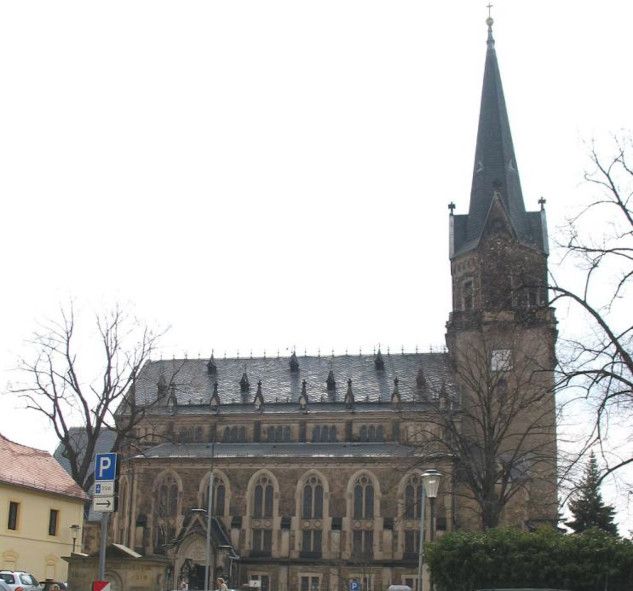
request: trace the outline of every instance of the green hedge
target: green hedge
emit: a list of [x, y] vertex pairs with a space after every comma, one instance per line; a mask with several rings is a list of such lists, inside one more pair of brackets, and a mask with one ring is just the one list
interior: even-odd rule
[[617, 538], [598, 530], [590, 530], [581, 534], [563, 535], [550, 528], [543, 528], [535, 532], [525, 532], [513, 529], [494, 529], [479, 533], [457, 532], [447, 534], [435, 542], [425, 545], [425, 560], [430, 569], [436, 591], [472, 591], [478, 589], [531, 587], [562, 589], [572, 591], [633, 591], [633, 542]]

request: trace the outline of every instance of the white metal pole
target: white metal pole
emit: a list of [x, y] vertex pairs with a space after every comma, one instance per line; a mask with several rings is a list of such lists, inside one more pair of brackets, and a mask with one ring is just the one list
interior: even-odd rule
[[421, 488], [420, 513], [420, 523], [419, 546], [418, 575], [417, 577], [418, 581], [418, 587], [417, 591], [423, 591], [423, 579], [424, 545], [425, 521], [425, 490], [422, 480], [419, 485]]
[[99, 561], [99, 580], [101, 581], [105, 580], [106, 551], [107, 543], [107, 534], [109, 517], [109, 513], [103, 512], [101, 519], [101, 523]]

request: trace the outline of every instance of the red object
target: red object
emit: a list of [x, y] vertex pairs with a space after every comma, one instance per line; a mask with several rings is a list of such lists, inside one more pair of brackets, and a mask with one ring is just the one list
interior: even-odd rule
[[99, 581], [95, 580], [97, 581], [93, 581], [92, 590], [93, 591], [111, 591], [110, 582], [108, 581]]

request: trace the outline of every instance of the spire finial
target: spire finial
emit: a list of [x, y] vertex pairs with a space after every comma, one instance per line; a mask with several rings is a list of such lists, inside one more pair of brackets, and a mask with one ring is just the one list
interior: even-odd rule
[[494, 19], [491, 16], [491, 9], [493, 6], [490, 2], [487, 6], [488, 10], [488, 18], [486, 19], [486, 23], [488, 27], [488, 35], [487, 44], [490, 49], [494, 48], [494, 43], [495, 43], [492, 32], [492, 27], [494, 23]]

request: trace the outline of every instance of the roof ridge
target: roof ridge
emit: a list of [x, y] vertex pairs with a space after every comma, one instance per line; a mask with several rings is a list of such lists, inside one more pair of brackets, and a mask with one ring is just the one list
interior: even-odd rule
[[22, 447], [33, 451], [52, 456], [52, 454], [47, 450], [30, 446], [15, 441], [11, 439], [0, 433], [0, 438], [14, 445]]

